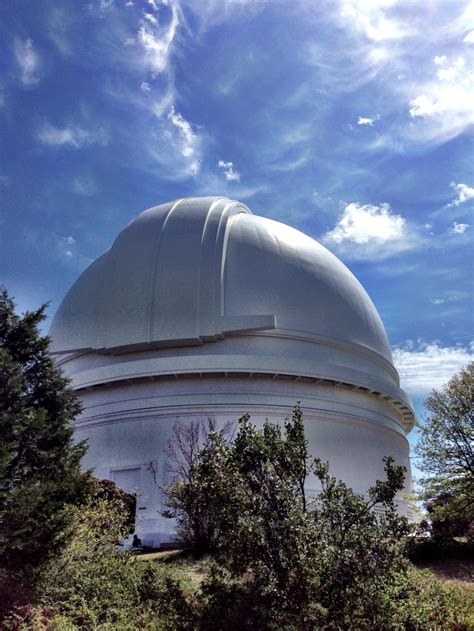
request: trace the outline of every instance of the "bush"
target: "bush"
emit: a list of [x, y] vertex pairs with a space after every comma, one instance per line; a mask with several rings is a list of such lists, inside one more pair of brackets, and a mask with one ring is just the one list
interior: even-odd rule
[[[75, 518], [75, 537], [42, 575], [35, 604], [16, 611], [2, 626], [10, 631], [131, 631], [137, 629], [152, 631], [281, 631], [329, 630], [432, 631], [440, 630], [465, 631], [472, 628], [473, 618], [461, 593], [437, 580], [432, 573], [415, 569], [404, 555], [404, 535], [408, 532], [407, 521], [397, 515], [394, 502], [397, 491], [403, 487], [403, 470], [386, 460], [386, 480], [375, 483], [366, 499], [329, 475], [328, 464], [309, 460], [300, 412], [299, 408], [283, 429], [268, 422], [258, 431], [245, 416], [233, 444], [214, 433], [195, 459], [188, 492], [202, 495], [211, 507], [215, 548], [207, 574], [199, 586], [183, 577], [183, 566], [141, 560], [132, 554], [118, 551], [117, 542], [130, 528], [124, 494], [110, 486], [95, 488]], [[322, 489], [317, 498], [306, 498], [304, 482], [310, 471], [318, 478]], [[375, 516], [373, 506], [383, 506], [383, 515]]]
[[[387, 458], [385, 464], [386, 480], [377, 482], [368, 492], [369, 500], [356, 494], [346, 485], [329, 475], [328, 465], [310, 458], [304, 434], [301, 409], [296, 408], [293, 417], [284, 427], [266, 422], [261, 430], [252, 425], [248, 416], [242, 417], [236, 438], [232, 443], [215, 433], [197, 455], [192, 467], [192, 475], [175, 486], [176, 516], [184, 522], [187, 506], [206, 506], [212, 525], [216, 564], [203, 584], [199, 595], [202, 629], [368, 629], [437, 628], [438, 622], [450, 627], [455, 619], [449, 595], [436, 580], [430, 589], [422, 588], [422, 583], [403, 554], [403, 540], [410, 529], [406, 519], [398, 516], [395, 505], [396, 494], [403, 489], [404, 470]], [[305, 483], [311, 473], [319, 480], [321, 491], [316, 498], [306, 498]], [[423, 604], [420, 615], [416, 616], [418, 602]], [[373, 509], [377, 506], [383, 509], [378, 517]]]
[[386, 586], [382, 593], [383, 602], [386, 609], [386, 626], [381, 628], [420, 631], [442, 630], [449, 629], [457, 631], [468, 631], [474, 627], [474, 612], [461, 591], [455, 587], [447, 585], [438, 579], [428, 570], [421, 570], [408, 566], [404, 572], [396, 574], [392, 583]]
[[37, 584], [36, 605], [19, 609], [4, 622], [4, 628], [14, 631], [39, 631], [43, 629], [62, 631], [82, 630], [89, 631], [131, 631], [138, 628], [180, 630], [191, 629], [193, 617], [192, 595], [188, 595], [171, 569], [139, 561], [136, 557], [125, 551], [120, 552], [116, 543], [130, 531], [130, 498], [112, 484], [94, 480], [88, 499], [82, 507], [76, 510], [74, 536], [60, 556], [53, 560], [42, 574]]

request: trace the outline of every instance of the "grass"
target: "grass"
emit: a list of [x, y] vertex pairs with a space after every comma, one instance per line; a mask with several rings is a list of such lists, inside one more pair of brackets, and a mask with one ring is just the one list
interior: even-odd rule
[[207, 573], [210, 556], [198, 557], [194, 556], [191, 550], [183, 549], [172, 550], [153, 551], [137, 554], [137, 560], [144, 562], [152, 562], [171, 567], [178, 577], [185, 581], [190, 583], [192, 587], [198, 588]]
[[449, 553], [434, 554], [432, 558], [426, 558], [418, 560], [414, 563], [416, 567], [429, 570], [439, 579], [445, 583], [453, 587], [460, 593], [465, 605], [465, 610], [466, 620], [474, 621], [474, 559], [471, 547], [466, 546], [464, 551], [462, 547], [456, 547]]
[[[418, 560], [414, 565], [421, 569], [428, 569], [439, 579], [445, 583], [452, 586], [460, 593], [465, 605], [466, 619], [474, 620], [474, 560], [472, 553], [464, 555], [457, 550], [453, 555], [443, 555], [439, 558]], [[209, 556], [198, 558], [194, 556], [191, 550], [179, 549], [175, 550], [158, 550], [137, 554], [137, 559], [143, 562], [153, 562], [171, 568], [176, 577], [183, 585], [187, 584], [192, 589], [198, 589], [208, 571], [210, 558]]]
[[464, 559], [443, 558], [429, 561], [421, 561], [416, 564], [418, 567], [430, 569], [438, 578], [448, 582], [466, 586], [466, 588], [474, 591], [474, 559]]

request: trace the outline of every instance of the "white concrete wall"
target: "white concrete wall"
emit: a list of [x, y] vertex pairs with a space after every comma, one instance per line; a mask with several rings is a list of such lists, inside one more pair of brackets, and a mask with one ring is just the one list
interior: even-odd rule
[[[250, 377], [215, 377], [186, 375], [175, 378], [114, 384], [80, 392], [85, 408], [77, 423], [77, 439], [88, 438], [89, 448], [83, 464], [85, 468], [93, 468], [96, 476], [113, 479], [127, 479], [127, 470], [139, 494], [137, 505], [138, 531], [142, 539], [157, 545], [170, 540], [173, 534], [173, 523], [158, 514], [163, 508], [161, 494], [146, 467], [152, 460], [157, 466], [160, 485], [167, 485], [166, 445], [172, 434], [174, 423], [209, 417], [221, 424], [238, 418], [248, 411], [256, 424], [261, 425], [266, 418], [280, 422], [289, 417], [296, 402], [300, 400], [304, 413], [306, 433], [313, 455], [329, 461], [332, 473], [362, 493], [377, 479], [383, 478], [383, 457], [389, 455], [409, 469], [409, 448], [396, 409], [384, 399], [365, 393], [328, 385], [262, 375]], [[316, 491], [315, 480], [309, 480], [308, 491]], [[411, 477], [407, 476], [407, 491], [411, 486]]]

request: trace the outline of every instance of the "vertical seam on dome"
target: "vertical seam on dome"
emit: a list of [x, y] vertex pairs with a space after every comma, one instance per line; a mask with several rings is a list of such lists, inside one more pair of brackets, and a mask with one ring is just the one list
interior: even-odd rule
[[[201, 235], [201, 250], [199, 262], [197, 302], [197, 332], [200, 337], [202, 333], [201, 326], [203, 305], [202, 304], [201, 290], [203, 270], [206, 261], [204, 255], [204, 246], [207, 233], [210, 228], [210, 223], [216, 209], [222, 206], [220, 210], [220, 216], [215, 229], [215, 233], [212, 245], [212, 259], [213, 261], [212, 270], [209, 275], [210, 291], [211, 296], [210, 299], [211, 304], [207, 305], [211, 320], [211, 328], [213, 336], [217, 333], [216, 310], [216, 286], [214, 277], [214, 273], [216, 260], [216, 243], [220, 220], [227, 204], [230, 201], [225, 197], [216, 197], [212, 202], [208, 208], [204, 224]], [[208, 330], [207, 334], [211, 333]]]
[[[225, 220], [224, 232], [222, 238], [222, 246], [221, 246], [219, 266], [216, 266], [216, 270], [219, 275], [217, 282], [220, 290], [219, 305], [219, 316], [224, 316], [225, 298], [225, 285], [224, 281], [225, 273], [225, 267], [227, 255], [227, 244], [231, 228], [237, 216], [241, 214], [253, 214], [245, 205], [232, 201], [226, 205], [222, 213], [217, 235], [219, 236], [223, 219]], [[233, 214], [229, 216], [230, 210], [236, 210]], [[216, 241], [216, 247], [218, 245]]]
[[178, 205], [184, 201], [184, 198], [180, 198], [173, 203], [167, 213], [159, 234], [158, 239], [153, 258], [153, 266], [151, 278], [151, 284], [149, 294], [150, 298], [150, 302], [148, 306], [148, 342], [152, 342], [154, 323], [155, 286], [158, 271], [157, 268], [157, 263], [161, 246], [162, 239], [165, 228], [171, 215]]

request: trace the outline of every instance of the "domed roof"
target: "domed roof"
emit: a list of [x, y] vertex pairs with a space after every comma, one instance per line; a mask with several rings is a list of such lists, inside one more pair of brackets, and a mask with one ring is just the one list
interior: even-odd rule
[[62, 352], [90, 349], [113, 354], [134, 350], [202, 344], [222, 339], [228, 333], [257, 331], [282, 331], [297, 338], [328, 339], [352, 347], [368, 349], [391, 363], [391, 355], [385, 330], [376, 309], [361, 284], [339, 259], [310, 237], [284, 224], [254, 215], [244, 204], [224, 198], [184, 198], [143, 211], [119, 234], [111, 248], [90, 265], [72, 287], [60, 307], [50, 329], [53, 351]]

